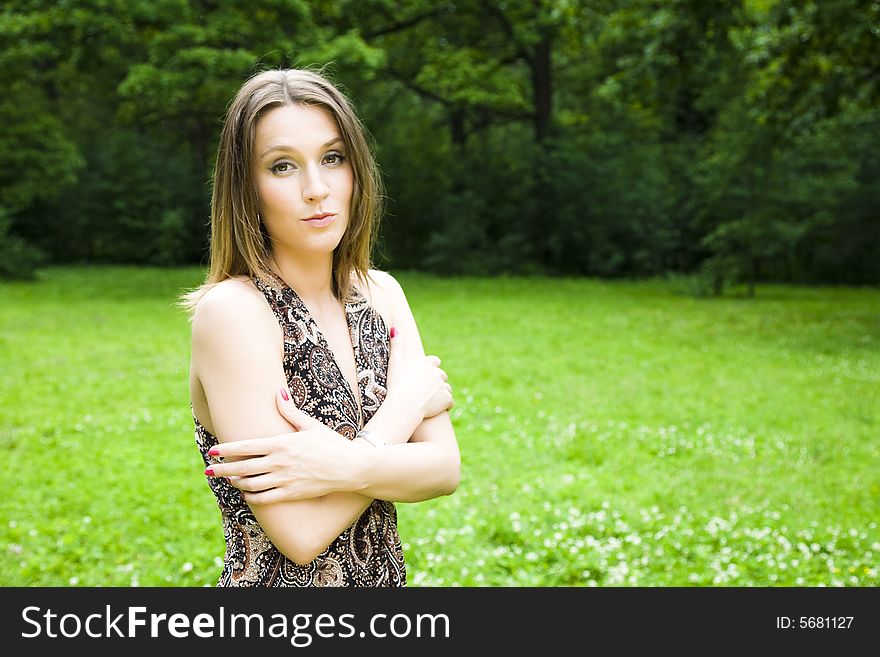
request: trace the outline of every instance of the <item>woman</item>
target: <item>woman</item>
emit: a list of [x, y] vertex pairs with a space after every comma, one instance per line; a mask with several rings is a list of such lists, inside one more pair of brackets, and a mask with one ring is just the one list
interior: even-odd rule
[[197, 444], [208, 467], [205, 472], [222, 512], [227, 554], [217, 586], [404, 586], [407, 580], [393, 501], [414, 502], [452, 493], [458, 485], [460, 466], [458, 446], [447, 411], [452, 405], [451, 388], [436, 356], [425, 356], [414, 319], [400, 285], [389, 274], [369, 269], [369, 257], [380, 212], [381, 183], [360, 122], [345, 96], [321, 75], [301, 70], [278, 70], [259, 73], [245, 83], [230, 104], [221, 135], [213, 184], [210, 269], [205, 284], [184, 299], [192, 314], [192, 355], [190, 385]]

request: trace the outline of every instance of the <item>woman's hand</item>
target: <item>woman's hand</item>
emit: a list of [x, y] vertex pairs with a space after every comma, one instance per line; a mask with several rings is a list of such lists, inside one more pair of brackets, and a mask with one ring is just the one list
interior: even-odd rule
[[448, 376], [440, 366], [442, 361], [435, 355], [408, 358], [403, 355], [399, 337], [391, 337], [387, 381], [388, 399], [393, 399], [407, 407], [420, 409], [424, 418], [429, 418], [451, 409], [454, 405], [451, 386], [448, 382]]
[[294, 432], [263, 438], [244, 440], [218, 444], [209, 450], [210, 455], [224, 457], [225, 462], [209, 466], [205, 473], [209, 476], [227, 477], [232, 485], [242, 491], [247, 504], [268, 504], [280, 501], [292, 501], [318, 497], [340, 490], [350, 490], [357, 472], [356, 451], [347, 439], [302, 411], [295, 405], [286, 389], [282, 388], [276, 394], [276, 404], [280, 413], [295, 428]]

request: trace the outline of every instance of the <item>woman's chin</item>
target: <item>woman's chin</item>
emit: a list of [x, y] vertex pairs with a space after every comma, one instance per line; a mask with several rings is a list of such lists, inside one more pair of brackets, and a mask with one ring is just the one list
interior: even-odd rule
[[330, 255], [337, 249], [342, 240], [342, 235], [337, 235], [329, 234], [327, 235], [317, 236], [313, 235], [301, 242], [297, 249], [298, 251], [311, 253], [315, 255]]

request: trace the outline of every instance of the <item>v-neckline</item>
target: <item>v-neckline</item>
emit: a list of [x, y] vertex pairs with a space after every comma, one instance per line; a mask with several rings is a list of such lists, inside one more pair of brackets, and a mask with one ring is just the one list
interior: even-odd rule
[[[335, 353], [320, 328], [312, 313], [293, 287], [288, 284], [277, 274], [270, 272], [272, 278], [278, 283], [281, 290], [289, 293], [300, 310], [300, 314], [305, 317], [311, 325], [319, 345], [329, 353], [332, 361], [350, 396], [356, 407], [358, 415], [356, 419], [358, 428], [362, 428], [364, 416], [363, 405], [363, 396], [360, 388], [360, 378], [358, 372], [358, 349], [353, 340], [354, 332], [353, 310], [349, 309], [350, 302], [342, 302], [353, 360], [355, 367], [355, 385], [354, 389], [344, 372]], [[351, 295], [356, 297], [359, 293], [358, 289], [352, 286]]]

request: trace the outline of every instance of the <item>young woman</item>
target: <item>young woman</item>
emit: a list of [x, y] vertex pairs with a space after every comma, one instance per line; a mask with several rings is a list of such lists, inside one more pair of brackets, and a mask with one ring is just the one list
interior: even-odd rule
[[324, 77], [306, 70], [276, 70], [259, 73], [245, 83], [230, 104], [221, 135], [213, 184], [210, 268], [205, 284], [184, 299], [192, 314], [192, 354], [190, 388], [197, 443], [222, 514], [227, 553], [218, 586], [404, 586], [407, 580], [393, 501], [415, 502], [453, 493], [459, 483], [460, 455], [447, 410], [453, 405], [451, 390], [437, 356], [425, 356], [414, 317], [401, 287], [391, 275], [370, 269], [369, 256], [381, 210], [382, 185], [362, 126], [347, 98]]

